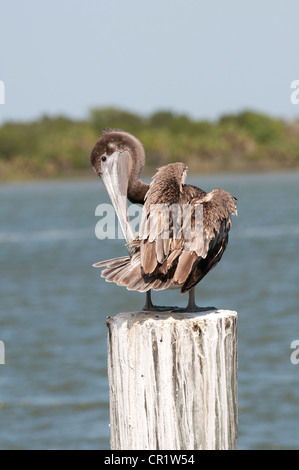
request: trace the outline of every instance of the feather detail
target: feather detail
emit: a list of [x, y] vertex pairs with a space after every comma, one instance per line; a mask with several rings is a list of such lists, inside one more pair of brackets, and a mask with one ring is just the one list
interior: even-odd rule
[[195, 253], [193, 252], [185, 251], [180, 255], [179, 260], [174, 276], [174, 282], [178, 284], [183, 284], [188, 277], [190, 273], [197, 258]]
[[146, 274], [150, 274], [154, 272], [157, 266], [156, 249], [156, 243], [154, 240], [152, 243], [145, 241], [141, 246], [142, 250], [141, 254], [142, 264], [143, 269]]
[[98, 268], [107, 266], [111, 267], [115, 265], [121, 265], [119, 264], [123, 262], [125, 263], [131, 259], [127, 256], [123, 256], [125, 257], [116, 258], [103, 261], [95, 263], [91, 266]]
[[157, 262], [161, 264], [163, 263], [165, 259], [164, 252], [164, 246], [163, 239], [159, 238], [157, 238], [155, 242], [156, 246], [156, 254]]
[[169, 237], [164, 239], [163, 240], [163, 249], [165, 257], [168, 257], [169, 254], [171, 241]]
[[177, 259], [180, 254], [181, 254], [182, 250], [176, 249], [175, 251], [174, 249], [168, 257], [166, 261], [167, 261], [167, 269], [170, 269], [175, 260]]

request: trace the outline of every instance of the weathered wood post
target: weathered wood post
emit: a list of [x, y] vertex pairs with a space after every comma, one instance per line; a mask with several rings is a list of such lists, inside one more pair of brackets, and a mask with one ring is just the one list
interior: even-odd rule
[[149, 312], [122, 313], [107, 319], [108, 333], [108, 369], [110, 396], [111, 449], [124, 450], [165, 450], [236, 449], [237, 433], [237, 312], [224, 310], [218, 310], [201, 313]]

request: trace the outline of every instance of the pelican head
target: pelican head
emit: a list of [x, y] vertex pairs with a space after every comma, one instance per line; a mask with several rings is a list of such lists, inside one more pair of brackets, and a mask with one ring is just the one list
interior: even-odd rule
[[131, 242], [133, 238], [132, 231], [128, 221], [127, 212], [127, 198], [134, 203], [139, 203], [143, 204], [145, 195], [149, 186], [140, 180], [140, 174], [145, 162], [145, 156], [143, 147], [140, 141], [132, 135], [119, 129], [105, 129], [100, 138], [93, 148], [91, 155], [91, 163], [97, 175], [100, 176], [105, 186], [115, 210], [125, 237], [127, 242]]

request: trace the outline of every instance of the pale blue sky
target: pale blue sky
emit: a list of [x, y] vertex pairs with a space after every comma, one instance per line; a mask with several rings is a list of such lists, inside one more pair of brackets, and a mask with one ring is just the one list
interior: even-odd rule
[[5, 84], [5, 104], [0, 105], [0, 124], [6, 120], [32, 120], [44, 114], [64, 114], [74, 118], [86, 118], [91, 107], [114, 105], [146, 115], [156, 110], [167, 109], [187, 114], [198, 119], [217, 119], [221, 114], [237, 112], [248, 108], [288, 119], [299, 117], [299, 106], [290, 103], [290, 82], [299, 78], [299, 1], [293, 0], [159, 0], [0, 0], [0, 78]]

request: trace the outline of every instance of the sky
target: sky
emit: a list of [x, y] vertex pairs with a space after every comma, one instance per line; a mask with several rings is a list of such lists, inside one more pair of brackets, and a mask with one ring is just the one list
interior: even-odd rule
[[167, 110], [188, 115], [192, 118], [215, 120], [224, 115], [249, 109], [289, 120], [299, 118], [299, 104], [291, 104], [291, 82], [299, 79], [299, 0], [146, 0], [0, 0], [0, 84], [4, 85], [5, 104], [0, 104], [0, 124], [9, 120], [31, 121], [45, 115], [54, 116], [62, 114], [75, 119], [84, 119], [88, 117], [90, 109], [95, 107], [114, 106], [146, 116], [158, 110]]

